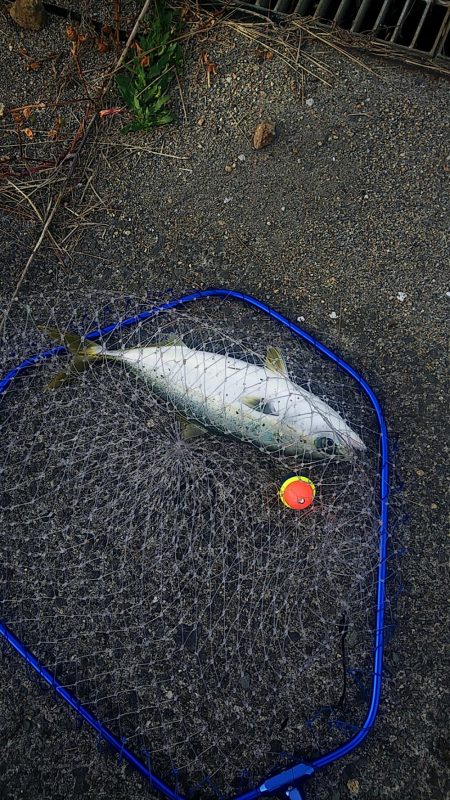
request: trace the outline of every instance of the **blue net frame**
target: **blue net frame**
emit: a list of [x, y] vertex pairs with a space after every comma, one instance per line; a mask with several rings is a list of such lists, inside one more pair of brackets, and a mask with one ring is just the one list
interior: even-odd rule
[[[368, 710], [361, 728], [341, 746], [316, 758], [309, 763], [298, 763], [269, 777], [257, 787], [235, 795], [231, 800], [255, 800], [262, 796], [284, 793], [292, 800], [301, 800], [300, 786], [302, 781], [316, 771], [349, 754], [363, 742], [373, 727], [377, 716], [381, 694], [385, 637], [386, 586], [388, 531], [389, 487], [389, 441], [386, 423], [379, 401], [371, 388], [358, 372], [328, 348], [271, 307], [251, 296], [238, 291], [218, 288], [194, 292], [161, 304], [118, 323], [91, 332], [84, 338], [94, 340], [120, 329], [127, 328], [148, 320], [160, 313], [207, 298], [231, 299], [242, 302], [259, 310], [308, 343], [353, 378], [368, 398], [376, 414], [380, 438], [379, 463], [379, 521], [378, 565], [377, 569], [372, 681]], [[186, 800], [186, 796], [171, 788], [153, 772], [149, 764], [141, 760], [126, 747], [126, 743], [118, 738], [45, 668], [21, 640], [0, 620], [0, 636], [23, 660], [31, 671], [51, 687], [62, 700], [109, 745], [116, 751], [120, 760], [124, 759], [141, 774], [148, 783], [170, 800]], [[0, 396], [6, 393], [8, 388], [18, 375], [42, 362], [66, 353], [65, 347], [57, 346], [25, 359], [0, 380]]]

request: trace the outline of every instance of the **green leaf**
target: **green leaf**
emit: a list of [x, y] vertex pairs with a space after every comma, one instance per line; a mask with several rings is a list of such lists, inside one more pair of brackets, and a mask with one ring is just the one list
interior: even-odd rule
[[119, 92], [126, 104], [134, 113], [134, 119], [123, 128], [124, 133], [131, 130], [148, 130], [153, 126], [166, 124], [172, 121], [173, 115], [167, 107], [170, 101], [168, 90], [174, 78], [175, 70], [182, 64], [182, 52], [178, 42], [173, 40], [179, 29], [179, 20], [162, 0], [157, 0], [153, 12], [153, 18], [145, 20], [150, 27], [148, 31], [140, 37], [139, 44], [143, 51], [149, 54], [149, 65], [143, 68], [139, 57], [135, 56], [132, 61], [120, 75], [116, 76], [116, 83]]

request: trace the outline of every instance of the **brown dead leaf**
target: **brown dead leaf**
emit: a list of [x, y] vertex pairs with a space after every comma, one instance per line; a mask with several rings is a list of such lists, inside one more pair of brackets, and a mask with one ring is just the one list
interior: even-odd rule
[[202, 63], [205, 68], [206, 75], [208, 88], [211, 86], [211, 78], [217, 74], [218, 64], [211, 61], [208, 53], [204, 52], [201, 57]]
[[62, 122], [62, 117], [58, 114], [54, 123], [53, 128], [49, 130], [47, 135], [49, 139], [54, 140], [58, 137], [60, 130]]
[[28, 119], [31, 115], [33, 112], [33, 108], [30, 106], [24, 106], [22, 110], [23, 117], [26, 119]]
[[76, 41], [78, 37], [77, 32], [73, 26], [69, 24], [66, 28], [66, 34], [67, 38], [71, 41]]
[[34, 71], [36, 71], [40, 69], [42, 65], [42, 62], [36, 61], [32, 61], [28, 63], [26, 68], [29, 70], [30, 69]]
[[109, 48], [108, 44], [104, 39], [100, 38], [97, 43], [97, 49], [100, 53], [104, 54], [104, 53], [108, 52]]
[[146, 55], [141, 58], [140, 63], [143, 68], [147, 68], [149, 66], [150, 62], [150, 60], [149, 55]]
[[257, 56], [260, 61], [269, 61], [273, 60], [273, 51], [264, 47], [259, 47], [261, 48], [257, 48], [256, 53]]
[[24, 47], [20, 46], [16, 49], [18, 49], [18, 53], [23, 57], [28, 57], [29, 55], [27, 51]]
[[116, 114], [121, 113], [125, 110], [124, 107], [115, 107], [107, 109], [103, 109], [99, 111], [99, 118], [103, 118], [116, 115]]
[[31, 141], [34, 137], [33, 131], [30, 128], [26, 127], [28, 128], [23, 128], [22, 131]]
[[12, 116], [15, 123], [20, 124], [22, 121], [22, 116], [20, 111], [15, 109], [11, 111], [12, 115]]

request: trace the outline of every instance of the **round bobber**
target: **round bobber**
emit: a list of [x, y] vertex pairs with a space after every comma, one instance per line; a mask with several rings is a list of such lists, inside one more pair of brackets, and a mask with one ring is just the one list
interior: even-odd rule
[[287, 507], [294, 510], [304, 510], [312, 505], [316, 492], [314, 484], [307, 477], [296, 475], [292, 475], [284, 480], [279, 490], [279, 496], [283, 504]]

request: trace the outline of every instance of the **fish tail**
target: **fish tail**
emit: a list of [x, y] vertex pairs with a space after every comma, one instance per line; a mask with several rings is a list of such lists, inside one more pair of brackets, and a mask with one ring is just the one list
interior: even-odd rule
[[63, 344], [73, 357], [70, 363], [66, 369], [57, 373], [45, 387], [46, 390], [54, 390], [70, 382], [77, 376], [90, 368], [91, 363], [105, 357], [101, 346], [88, 340], [83, 339], [75, 333], [63, 333], [56, 328], [39, 326], [39, 330], [55, 341]]

